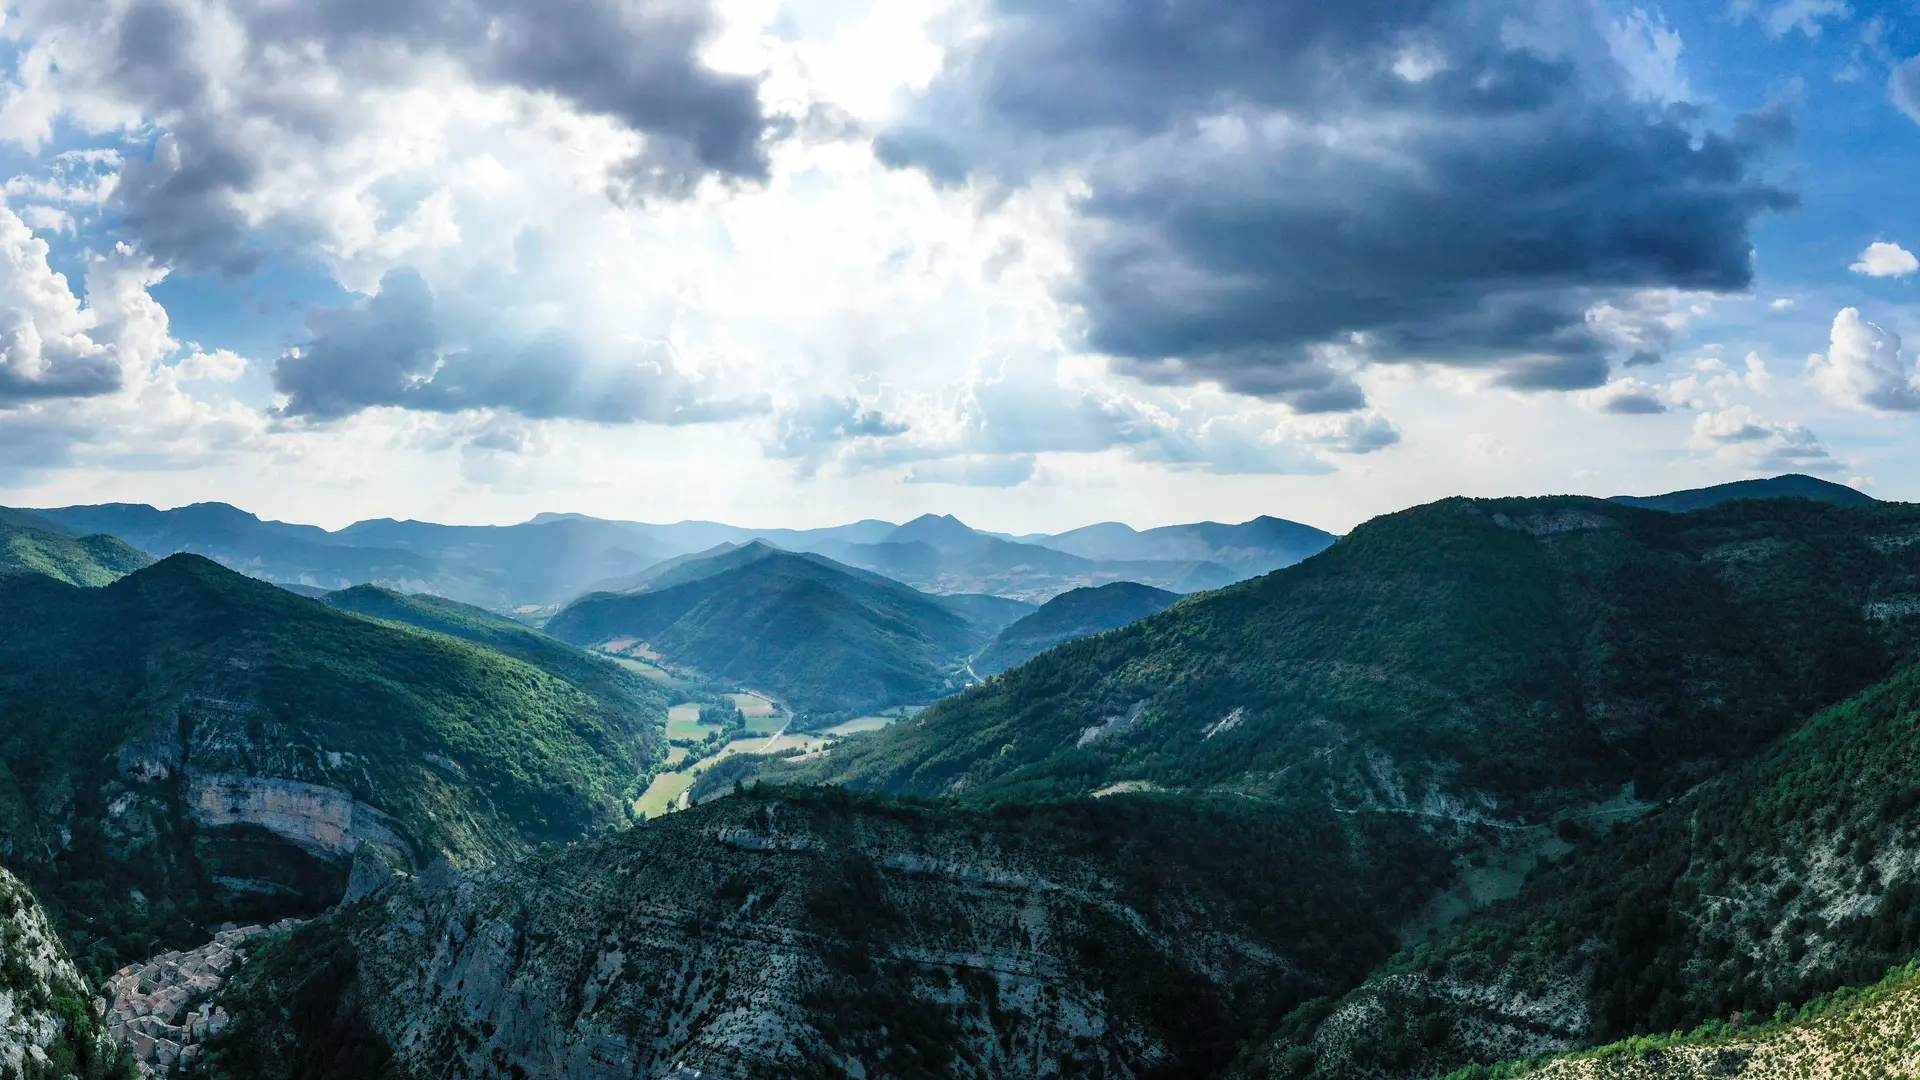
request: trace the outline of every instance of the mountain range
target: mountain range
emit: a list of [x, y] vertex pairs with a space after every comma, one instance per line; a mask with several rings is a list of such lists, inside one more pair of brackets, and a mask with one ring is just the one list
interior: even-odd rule
[[[560, 607], [543, 631], [479, 606], [365, 584], [306, 599], [191, 555], [84, 563], [103, 585], [59, 581], [60, 560], [13, 565], [0, 581], [0, 853], [18, 881], [0, 876], [0, 1068], [45, 1058], [78, 1077], [132, 1076], [80, 996], [121, 962], [206, 941], [225, 920], [300, 914], [192, 1000], [230, 1025], [171, 1035], [195, 1044], [191, 1075], [246, 1080], [286, 1077], [1206, 1076], [1250, 1080], [1473, 1080], [1906, 1075], [1920, 1018], [1920, 775], [1920, 510], [1792, 477], [1643, 499], [1451, 498], [1371, 520], [1305, 560], [1194, 596], [1111, 582], [1063, 592], [1039, 607], [999, 595], [929, 593], [820, 553], [725, 536], [609, 578], [618, 585]], [[710, 685], [657, 678], [661, 666], [767, 690], [815, 721], [957, 691], [878, 731], [810, 739], [807, 753], [756, 754], [757, 735], [690, 766], [686, 739], [666, 752], [666, 707], [716, 705]], [[897, 528], [862, 522], [841, 550], [927, 549], [984, 567], [1020, 541], [927, 517]], [[1181, 548], [1096, 548], [1123, 533], [1098, 528], [1052, 553], [1100, 564], [1177, 561]], [[635, 823], [638, 794], [674, 768], [690, 808]], [[0, 519], [44, 551], [92, 525], [10, 513]], [[149, 1065], [184, 1055], [148, 1043], [123, 1043]]]
[[1173, 556], [1086, 557], [1043, 544], [1018, 542], [975, 531], [954, 519], [929, 516], [902, 525], [872, 520], [815, 530], [754, 530], [707, 521], [661, 525], [547, 513], [511, 526], [457, 526], [385, 519], [358, 522], [336, 531], [262, 519], [226, 504], [204, 503], [168, 510], [127, 503], [31, 510], [38, 527], [76, 534], [108, 534], [155, 556], [191, 551], [243, 573], [317, 594], [367, 583], [406, 593], [426, 593], [538, 620], [586, 593], [624, 591], [663, 561], [757, 540], [786, 550], [815, 553], [937, 593], [985, 593], [1038, 602], [1071, 588], [1132, 579], [1184, 592], [1213, 588], [1300, 559], [1333, 541], [1329, 533], [1265, 517], [1241, 526], [1181, 526], [1202, 536]]

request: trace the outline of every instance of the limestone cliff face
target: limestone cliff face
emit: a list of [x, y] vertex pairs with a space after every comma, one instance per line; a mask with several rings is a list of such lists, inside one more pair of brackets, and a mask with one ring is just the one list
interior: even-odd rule
[[[236, 1023], [210, 1050], [211, 1076], [267, 1078], [323, 1046], [375, 1045], [365, 1056], [397, 1076], [541, 1077], [586, 1080], [647, 1077], [934, 1076], [1000, 1077], [1206, 1075], [1219, 1073], [1241, 1039], [1306, 994], [1326, 992], [1296, 934], [1263, 920], [1262, 904], [1226, 886], [1238, 874], [1203, 872], [1155, 844], [1133, 848], [1047, 821], [1008, 822], [928, 808], [866, 803], [838, 793], [742, 793], [610, 837], [497, 868], [460, 872], [443, 863], [311, 925], [251, 963], [227, 999]], [[284, 1016], [327, 1018], [289, 1026]]]
[[78, 1077], [86, 1080], [125, 1075], [126, 1065], [91, 1005], [83, 982], [32, 894], [13, 876], [0, 869], [0, 1076], [33, 1080]]

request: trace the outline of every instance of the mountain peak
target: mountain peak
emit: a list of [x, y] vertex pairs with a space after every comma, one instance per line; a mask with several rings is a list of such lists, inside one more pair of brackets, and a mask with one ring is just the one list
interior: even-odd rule
[[976, 546], [982, 535], [951, 515], [925, 514], [893, 530], [886, 538], [886, 543], [906, 543], [921, 542], [943, 552], [962, 550]]

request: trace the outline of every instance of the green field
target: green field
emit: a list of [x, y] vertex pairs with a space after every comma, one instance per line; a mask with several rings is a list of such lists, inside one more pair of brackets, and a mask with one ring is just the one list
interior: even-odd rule
[[701, 705], [694, 703], [684, 703], [672, 707], [669, 712], [666, 730], [669, 741], [688, 742], [699, 742], [721, 729], [716, 725], [699, 723]]
[[647, 789], [636, 802], [635, 810], [638, 815], [649, 819], [659, 817], [675, 809], [680, 796], [693, 782], [697, 770], [691, 769], [660, 774], [655, 777]]
[[772, 701], [765, 697], [754, 693], [738, 693], [731, 695], [737, 707], [745, 718], [747, 730], [752, 733], [769, 735], [779, 732], [785, 725], [786, 719]]
[[898, 716], [875, 715], [855, 718], [825, 730], [820, 734], [836, 738], [858, 733], [879, 730], [897, 722]]

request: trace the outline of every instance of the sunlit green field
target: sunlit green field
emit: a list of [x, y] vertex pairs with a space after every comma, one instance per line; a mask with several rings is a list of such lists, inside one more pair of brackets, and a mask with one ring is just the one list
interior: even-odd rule
[[667, 737], [670, 741], [699, 742], [721, 729], [717, 725], [699, 723], [700, 706], [694, 702], [672, 706], [669, 712], [666, 730]]

